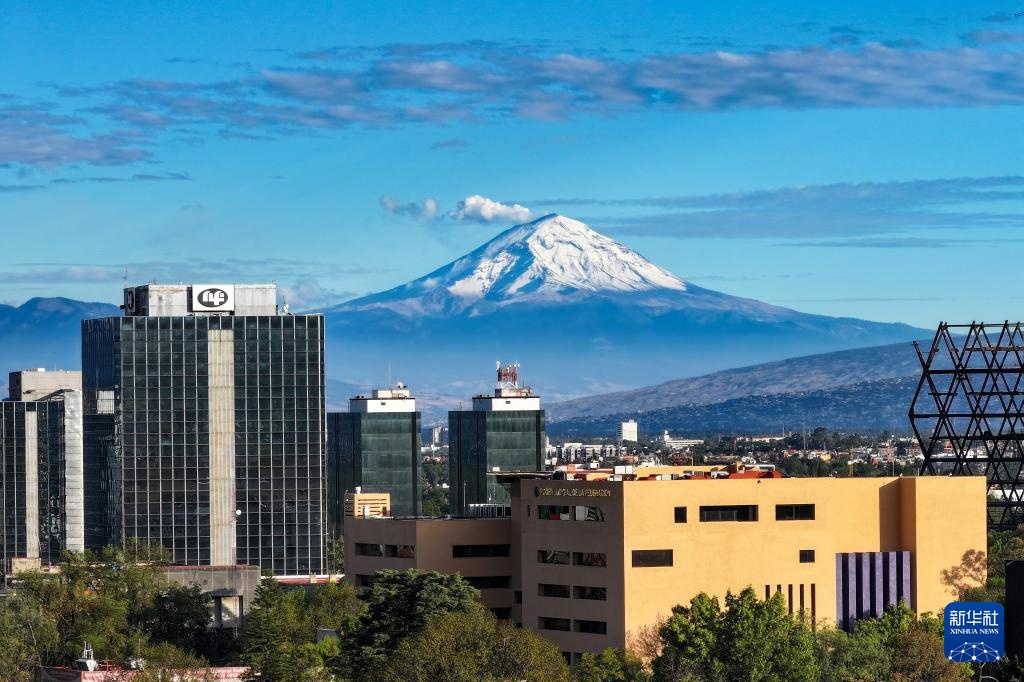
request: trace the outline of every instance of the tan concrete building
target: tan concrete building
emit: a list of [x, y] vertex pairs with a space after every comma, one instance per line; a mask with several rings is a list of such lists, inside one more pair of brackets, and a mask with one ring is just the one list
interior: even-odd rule
[[481, 592], [481, 599], [499, 618], [512, 618], [513, 596], [512, 585], [518, 566], [513, 557], [512, 525], [509, 518], [461, 518], [455, 519], [362, 517], [346, 516], [345, 528], [346, 579], [358, 588], [369, 587], [376, 571], [387, 568], [400, 570], [414, 568], [461, 575]]
[[78, 371], [56, 370], [49, 371], [44, 368], [35, 368], [10, 372], [8, 382], [10, 399], [14, 401], [33, 401], [44, 400], [59, 396], [65, 391], [82, 391], [82, 373]]
[[[855, 619], [880, 615], [886, 605], [903, 599], [917, 612], [938, 612], [956, 596], [942, 581], [942, 571], [960, 564], [965, 551], [986, 549], [985, 484], [984, 477], [863, 478], [835, 479], [781, 478], [770, 472], [735, 472], [714, 480], [702, 471], [687, 477], [662, 470], [599, 480], [555, 480], [544, 478], [509, 478], [513, 502], [509, 519], [422, 519], [405, 521], [371, 518], [346, 520], [349, 578], [358, 585], [372, 580], [372, 571], [386, 567], [416, 567], [471, 576], [477, 584], [502, 584], [510, 576], [511, 619], [546, 635], [571, 655], [625, 645], [630, 634], [669, 615], [673, 605], [683, 604], [702, 591], [720, 597], [752, 585], [761, 598], [780, 591], [790, 610], [816, 622], [851, 627]], [[509, 547], [509, 556], [468, 559], [460, 554], [494, 546]], [[502, 592], [484, 592], [484, 601], [501, 615], [506, 603]]]

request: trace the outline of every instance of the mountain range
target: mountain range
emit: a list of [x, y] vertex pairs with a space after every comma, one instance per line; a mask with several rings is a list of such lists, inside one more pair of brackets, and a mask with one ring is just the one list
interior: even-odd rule
[[835, 430], [905, 434], [909, 432], [908, 411], [918, 380], [917, 376], [903, 377], [860, 382], [822, 389], [751, 395], [708, 404], [687, 403], [641, 413], [575, 417], [547, 424], [547, 434], [553, 437], [574, 440], [594, 436], [614, 437], [618, 422], [628, 418], [637, 418], [640, 439], [653, 438], [665, 431], [692, 437], [735, 435], [776, 435], [811, 430], [820, 426]]
[[906, 431], [910, 402], [920, 374], [920, 363], [910, 342], [801, 357], [716, 372], [708, 375], [678, 380], [639, 389], [586, 397], [547, 406], [548, 432], [554, 436], [575, 437], [613, 434], [618, 421], [637, 419], [642, 435], [653, 436], [665, 430], [696, 435], [715, 433], [751, 434], [755, 432], [774, 433], [821, 426], [837, 429]]
[[597, 395], [547, 405], [548, 422], [564, 421], [582, 417], [638, 414], [682, 406], [710, 405], [745, 397], [823, 391], [861, 383], [920, 376], [920, 365], [912, 343], [901, 343], [820, 354], [725, 370], [701, 376], [674, 380], [643, 388]]
[[[545, 399], [554, 420], [671, 408], [679, 405], [712, 404], [749, 395], [825, 389], [873, 379], [855, 369], [857, 355], [823, 356], [798, 366], [778, 362], [790, 358], [892, 344], [929, 336], [930, 332], [905, 325], [809, 314], [700, 287], [658, 266], [623, 245], [570, 218], [552, 214], [506, 230], [478, 248], [420, 278], [385, 291], [326, 307], [328, 400], [333, 408], [343, 407], [349, 394], [385, 384], [387, 376], [404, 382], [423, 398], [427, 422], [475, 394], [491, 390], [495, 360], [521, 362], [521, 376]], [[0, 363], [6, 368], [45, 366], [80, 367], [79, 319], [120, 314], [118, 306], [60, 298], [36, 299], [16, 307], [0, 305]], [[909, 361], [892, 348], [863, 351], [862, 365], [887, 368], [885, 379], [898, 376]], [[742, 388], [729, 386], [736, 376], [721, 371], [746, 366]], [[613, 396], [563, 403], [559, 401], [611, 392]], [[632, 390], [681, 377], [698, 377], [642, 390]], [[754, 374], [748, 368], [772, 362]]]

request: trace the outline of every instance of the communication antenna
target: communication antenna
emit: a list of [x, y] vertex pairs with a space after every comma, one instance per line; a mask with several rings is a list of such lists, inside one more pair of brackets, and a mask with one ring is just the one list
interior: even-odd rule
[[128, 286], [128, 270], [127, 266], [125, 266], [123, 276], [123, 288], [127, 288]]

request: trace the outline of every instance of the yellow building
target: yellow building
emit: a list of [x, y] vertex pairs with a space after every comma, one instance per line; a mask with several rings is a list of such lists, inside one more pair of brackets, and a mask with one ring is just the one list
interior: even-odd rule
[[861, 478], [777, 478], [765, 471], [712, 479], [700, 473], [684, 481], [661, 471], [646, 478], [612, 476], [609, 480], [553, 480], [548, 478], [508, 477], [512, 493], [511, 516], [503, 519], [417, 519], [347, 518], [345, 530], [348, 577], [356, 586], [367, 583], [378, 568], [420, 568], [465, 575], [482, 588], [483, 600], [499, 615], [536, 630], [558, 643], [567, 655], [624, 646], [630, 634], [669, 615], [673, 605], [684, 604], [701, 591], [720, 597], [752, 585], [761, 597], [781, 592], [792, 613], [849, 628], [854, 619], [880, 615], [886, 605], [904, 599], [917, 613], [941, 611], [956, 596], [942, 580], [942, 571], [958, 565], [966, 551], [986, 549], [985, 480], [981, 477]]

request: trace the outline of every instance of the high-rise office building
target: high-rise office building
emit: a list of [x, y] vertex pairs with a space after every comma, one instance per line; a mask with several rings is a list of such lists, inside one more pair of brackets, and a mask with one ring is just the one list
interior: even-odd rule
[[618, 423], [616, 436], [617, 440], [620, 444], [625, 441], [636, 442], [638, 441], [638, 423], [633, 419]]
[[344, 498], [346, 492], [352, 493], [358, 488], [367, 493], [386, 492], [391, 495], [392, 515], [403, 516], [418, 515], [422, 509], [420, 438], [421, 418], [411, 393], [403, 384], [391, 389], [375, 389], [370, 396], [357, 396], [350, 399], [348, 413], [328, 413], [328, 506], [329, 528], [332, 535], [340, 535], [342, 531]]
[[540, 407], [540, 398], [532, 393], [531, 388], [518, 386], [518, 365], [503, 366], [499, 364], [497, 385], [493, 394], [473, 397], [472, 410], [449, 411], [449, 461], [450, 509], [455, 513], [465, 513], [470, 504], [507, 504], [510, 498], [507, 489], [497, 481], [496, 474], [529, 471], [534, 472], [544, 470], [544, 412]]
[[277, 307], [275, 285], [150, 285], [125, 289], [124, 317], [83, 320], [83, 378], [86, 398], [87, 484], [90, 494], [89, 544], [121, 543], [130, 538], [163, 543], [179, 565], [252, 564], [279, 574], [322, 573], [325, 529], [323, 476], [325, 447], [324, 366], [324, 327], [321, 315], [291, 315]]
[[[84, 546], [82, 399], [80, 378], [74, 373], [28, 370], [11, 374], [12, 400], [0, 402], [0, 490], [2, 494], [3, 532], [0, 537], [3, 562], [0, 573], [9, 575], [14, 561], [25, 560], [28, 567], [58, 561], [63, 551], [82, 551]], [[22, 386], [46, 384], [46, 389], [37, 393], [31, 390], [22, 391]], [[44, 373], [52, 375], [35, 383]], [[39, 400], [21, 398], [39, 395]]]

